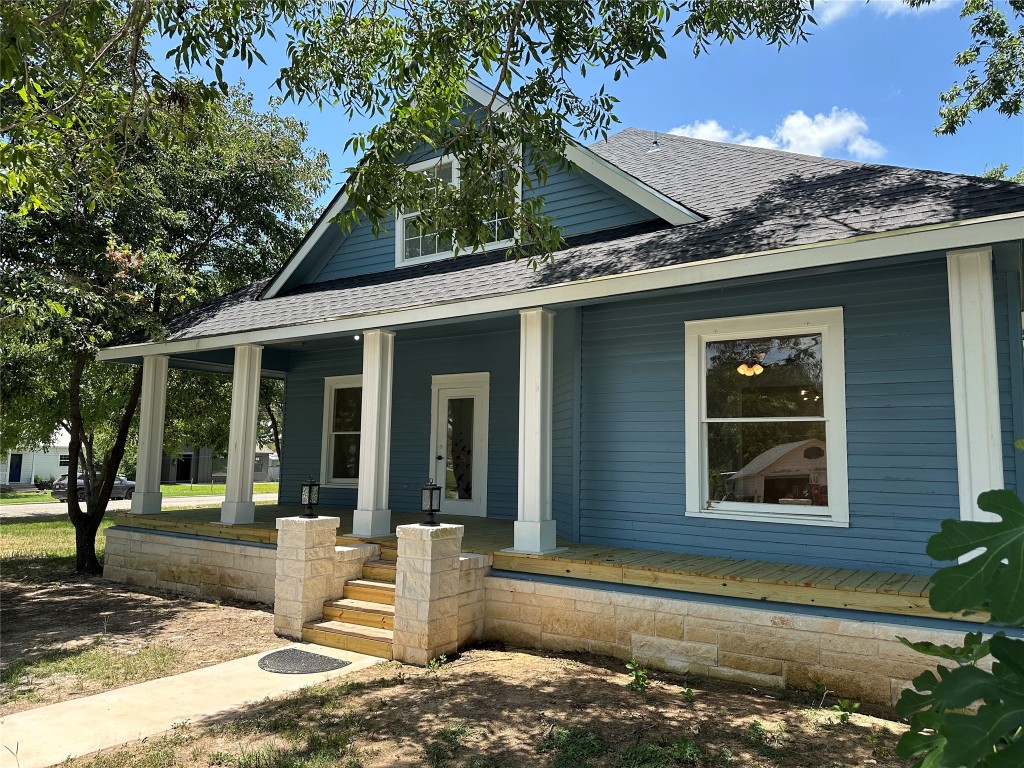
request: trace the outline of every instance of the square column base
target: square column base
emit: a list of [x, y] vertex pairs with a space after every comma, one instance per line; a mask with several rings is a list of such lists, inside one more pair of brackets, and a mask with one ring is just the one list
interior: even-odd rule
[[221, 506], [220, 522], [227, 525], [242, 524], [248, 524], [254, 522], [255, 510], [255, 503], [251, 501], [224, 501]]
[[162, 512], [162, 492], [134, 492], [131, 501], [131, 514], [156, 514]]
[[357, 509], [353, 513], [353, 528], [351, 535], [359, 537], [376, 537], [392, 535], [390, 513], [390, 509], [361, 510]]
[[554, 520], [534, 521], [526, 521], [516, 520], [514, 524], [514, 545], [511, 551], [532, 554], [549, 554], [558, 550], [556, 543], [556, 524]]

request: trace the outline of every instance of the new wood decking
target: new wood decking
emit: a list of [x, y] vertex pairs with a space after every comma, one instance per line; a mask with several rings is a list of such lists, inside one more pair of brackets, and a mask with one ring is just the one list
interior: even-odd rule
[[[513, 521], [486, 518], [445, 516], [442, 521], [465, 525], [462, 551], [493, 555], [494, 569], [510, 571], [764, 601], [849, 609], [889, 614], [984, 621], [985, 616], [966, 617], [934, 613], [928, 604], [929, 576], [789, 564], [558, 542], [565, 549], [550, 555], [529, 555], [502, 551], [512, 546]], [[219, 509], [175, 510], [155, 515], [116, 514], [113, 521], [119, 525], [215, 538], [268, 543], [276, 543], [275, 518], [301, 514], [301, 508], [266, 504], [257, 508], [254, 524], [231, 526], [218, 523]], [[320, 510], [321, 514], [341, 517], [338, 544], [351, 543], [351, 510]], [[393, 512], [392, 525], [419, 523], [423, 516]], [[395, 537], [371, 539], [389, 549], [396, 546]]]

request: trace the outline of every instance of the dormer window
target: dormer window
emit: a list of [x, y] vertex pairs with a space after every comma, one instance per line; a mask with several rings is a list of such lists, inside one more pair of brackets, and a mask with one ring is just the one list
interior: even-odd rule
[[[418, 210], [404, 209], [396, 218], [396, 266], [404, 266], [444, 259], [454, 255], [455, 246], [452, 233], [441, 233], [418, 221]], [[444, 156], [408, 166], [410, 171], [419, 172], [457, 188], [460, 184], [459, 163], [455, 156]], [[510, 245], [514, 238], [514, 231], [508, 218], [496, 212], [493, 217], [487, 219], [483, 222], [491, 232], [491, 239], [484, 247], [485, 251]], [[500, 183], [506, 178], [503, 173], [495, 183]]]

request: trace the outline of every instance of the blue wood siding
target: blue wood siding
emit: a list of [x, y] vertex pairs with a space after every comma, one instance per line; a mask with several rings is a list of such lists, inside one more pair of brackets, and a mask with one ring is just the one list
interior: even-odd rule
[[[514, 520], [517, 513], [518, 431], [518, 380], [519, 346], [518, 317], [499, 322], [490, 322], [482, 332], [467, 326], [449, 326], [430, 331], [396, 333], [393, 375], [391, 453], [389, 500], [392, 510], [412, 513], [419, 510], [419, 490], [427, 479], [430, 451], [431, 375], [490, 371], [488, 478], [488, 516]], [[362, 347], [348, 337], [341, 337], [335, 350], [295, 353], [286, 386], [285, 432], [281, 477], [281, 503], [298, 503], [298, 485], [312, 474], [319, 476], [323, 428], [324, 377], [361, 373]], [[321, 495], [322, 505], [353, 509], [356, 502], [356, 489], [323, 488]]]
[[[544, 185], [522, 191], [525, 200], [542, 194], [545, 199], [545, 209], [565, 231], [566, 237], [653, 220], [654, 216], [609, 187], [579, 170], [564, 169], [552, 172]], [[394, 221], [389, 217], [386, 231], [382, 231], [379, 238], [375, 237], [370, 226], [364, 223], [355, 227], [343, 238], [334, 226], [309, 256], [306, 278], [292, 282], [318, 282], [388, 270], [395, 267]]]
[[1004, 457], [1004, 486], [1022, 494], [1024, 478], [1024, 451], [1015, 450], [1014, 441], [1024, 437], [1024, 356], [1021, 343], [1022, 271], [1021, 243], [1005, 244], [994, 248], [994, 289], [1000, 404], [1000, 425]]
[[[924, 553], [925, 543], [944, 518], [958, 516], [958, 499], [947, 288], [944, 259], [812, 277], [792, 277], [767, 283], [693, 292], [663, 298], [612, 303], [583, 309], [580, 474], [580, 538], [582, 542], [847, 567], [926, 572], [936, 566]], [[684, 414], [684, 323], [689, 320], [829, 306], [845, 307], [850, 528], [834, 528], [685, 517]]]

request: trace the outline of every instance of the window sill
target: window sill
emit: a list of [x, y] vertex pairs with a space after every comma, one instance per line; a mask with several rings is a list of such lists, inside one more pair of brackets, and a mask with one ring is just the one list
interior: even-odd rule
[[819, 515], [806, 513], [796, 514], [789, 512], [755, 512], [731, 509], [713, 509], [700, 511], [686, 510], [685, 517], [694, 517], [753, 522], [849, 528], [849, 520], [836, 520], [834, 512], [830, 514], [826, 512]]
[[354, 489], [358, 487], [358, 479], [352, 479], [354, 480], [338, 481], [333, 481], [321, 483], [320, 488], [336, 489]]

